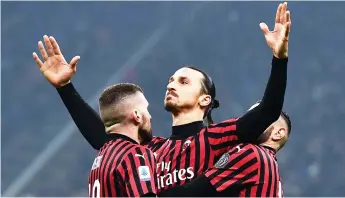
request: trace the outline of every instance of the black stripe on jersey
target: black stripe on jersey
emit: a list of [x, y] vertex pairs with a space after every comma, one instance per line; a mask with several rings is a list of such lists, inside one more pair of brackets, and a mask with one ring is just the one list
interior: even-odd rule
[[[265, 165], [264, 158], [262, 154], [262, 152], [260, 152], [260, 148], [259, 148], [256, 146], [257, 153], [259, 154], [260, 171], [260, 173], [259, 182], [264, 181], [265, 177]], [[261, 194], [263, 189], [263, 185], [259, 185], [256, 193], [256, 197], [261, 197]]]
[[271, 191], [272, 179], [273, 175], [272, 174], [271, 159], [266, 152], [263, 152], [267, 160], [268, 164], [268, 175], [269, 173], [268, 180], [268, 188], [266, 192], [266, 197], [271, 197], [270, 195]]
[[251, 188], [250, 186], [246, 188], [245, 191], [245, 197], [251, 197], [251, 193], [252, 187]]
[[[176, 159], [176, 169], [174, 170], [180, 170], [181, 166], [181, 159], [182, 155], [178, 155]], [[180, 146], [179, 150], [177, 151], [180, 153], [182, 152], [183, 146], [185, 144], [181, 143]], [[176, 183], [178, 185], [180, 185], [180, 179], [178, 179]], [[175, 145], [177, 145], [176, 143]]]
[[[241, 180], [236, 181], [234, 184], [239, 185], [240, 185], [244, 182], [254, 177], [258, 174], [258, 169], [257, 169], [253, 171], [248, 174]], [[253, 160], [249, 161], [252, 162], [252, 161]], [[254, 163], [256, 163], [255, 161]], [[231, 175], [230, 177], [232, 177]]]
[[[187, 152], [184, 159], [184, 163], [182, 169], [183, 167], [186, 171], [187, 169], [190, 165], [191, 163], [193, 166], [194, 162], [191, 162], [192, 158], [191, 158], [193, 154], [192, 151], [192, 146], [188, 146], [185, 150], [185, 152]], [[191, 181], [187, 179], [187, 176], [185, 181], [182, 181], [179, 179], [178, 184], [179, 186], [181, 183], [182, 182], [183, 184], [187, 181]], [[196, 136], [195, 135], [194, 140], [195, 145], [198, 140], [199, 142], [198, 137], [199, 136]], [[185, 142], [183, 142], [182, 144], [183, 146]], [[196, 172], [195, 169], [194, 172]], [[195, 150], [195, 147], [194, 148]], [[194, 170], [194, 167], [193, 168]]]
[[[214, 150], [218, 150], [223, 149], [227, 147], [229, 147], [240, 144], [241, 142], [237, 140], [233, 140], [235, 141], [227, 141], [219, 144], [215, 144], [215, 145], [211, 143], [211, 145], [210, 143], [212, 149]], [[211, 140], [210, 142], [212, 142]]]
[[175, 142], [171, 141], [167, 141], [169, 142], [166, 144], [169, 144], [165, 146], [160, 153], [161, 155], [157, 161], [160, 162], [164, 161], [164, 164], [165, 162], [164, 160], [165, 158], [169, 153], [169, 152], [173, 147]]
[[[130, 187], [128, 188], [129, 192], [129, 197], [134, 197], [134, 192], [132, 188]], [[127, 180], [129, 184], [129, 176], [128, 171], [124, 171], [125, 175], [125, 181], [123, 182], [127, 182]], [[127, 163], [122, 163], [123, 169], [124, 170], [128, 170]]]
[[274, 166], [275, 162], [274, 160], [273, 163], [274, 172], [273, 173], [275, 174], [273, 184], [274, 194], [273, 192], [273, 197], [278, 197], [277, 192], [277, 185], [279, 182], [279, 178], [277, 174], [276, 176], [277, 172], [277, 167], [275, 164]]
[[220, 133], [222, 132], [214, 132], [213, 133], [212, 128], [209, 128], [212, 130], [207, 133], [209, 133], [208, 135], [210, 138], [219, 139], [227, 137], [231, 135], [237, 136], [236, 131], [236, 130], [231, 131], [227, 131]]
[[[149, 149], [145, 149], [146, 155], [147, 157], [148, 155], [148, 158], [150, 165], [153, 170], [152, 169], [153, 174], [152, 177], [154, 180], [154, 184], [157, 184], [157, 179], [156, 170], [155, 172], [157, 165], [156, 167], [155, 159], [153, 159], [151, 155], [151, 151]], [[149, 182], [147, 188], [148, 186], [148, 192], [153, 192], [153, 188], [152, 187], [151, 182]], [[158, 187], [157, 185], [157, 187], [156, 190]]]
[[[171, 152], [169, 157], [169, 161], [172, 163], [175, 153], [176, 153], [176, 149], [174, 149], [175, 151], [175, 152]], [[173, 148], [173, 146], [177, 145], [176, 144], [176, 140], [172, 139], [174, 140], [170, 140], [171, 142], [171, 144], [169, 150], [170, 152]], [[170, 165], [172, 166], [172, 164]], [[170, 167], [172, 168], [174, 167]]]
[[[137, 169], [135, 162], [135, 160], [132, 153], [129, 153], [129, 156], [128, 156], [130, 164], [133, 174], [138, 174], [136, 169]], [[137, 189], [140, 195], [143, 195], [144, 194], [143, 190], [141, 186], [140, 179], [136, 179], [135, 181]], [[140, 177], [139, 174], [138, 177]]]
[[[191, 163], [195, 166], [193, 168], [195, 173], [197, 174], [199, 171], [200, 170], [196, 169], [200, 167], [200, 159], [202, 156], [200, 154], [200, 148], [201, 144], [200, 142], [200, 138], [202, 138], [202, 136], [205, 136], [204, 133], [200, 133], [199, 136], [195, 136], [195, 150], [194, 163]], [[205, 148], [207, 148], [207, 146], [202, 146]], [[191, 180], [194, 178], [189, 179]], [[203, 143], [206, 144], [206, 143], [207, 142]], [[187, 165], [186, 167], [188, 167]]]
[[[173, 160], [175, 155], [180, 152], [182, 151], [175, 149], [174, 150], [174, 151], [170, 153], [169, 160], [171, 163], [170, 167], [172, 171], [173, 170], [179, 170], [176, 168], [178, 163], [176, 160]], [[172, 141], [171, 145], [173, 145], [175, 148], [176, 144], [176, 140], [174, 139], [169, 141]], [[173, 147], [171, 147], [170, 150], [171, 152], [173, 148]], [[165, 184], [164, 183], [160, 185], [164, 186], [162, 185], [164, 185], [165, 188]]]
[[[210, 165], [211, 155], [210, 157], [211, 152], [211, 148], [208, 146], [204, 146], [205, 150], [202, 150], [201, 152], [205, 157], [205, 161], [204, 166], [202, 171], [204, 172], [210, 168], [215, 162], [211, 162], [213, 164], [211, 165]], [[209, 142], [208, 136], [209, 132], [208, 134], [208, 130], [207, 127], [204, 133], [200, 133], [200, 135], [203, 134], [204, 142], [206, 145], [210, 145]]]

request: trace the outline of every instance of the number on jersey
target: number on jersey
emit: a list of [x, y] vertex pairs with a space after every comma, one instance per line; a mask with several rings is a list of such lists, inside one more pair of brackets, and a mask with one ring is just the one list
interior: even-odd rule
[[100, 183], [98, 179], [96, 180], [95, 180], [93, 185], [92, 188], [90, 183], [89, 185], [89, 196], [93, 198], [100, 198]]

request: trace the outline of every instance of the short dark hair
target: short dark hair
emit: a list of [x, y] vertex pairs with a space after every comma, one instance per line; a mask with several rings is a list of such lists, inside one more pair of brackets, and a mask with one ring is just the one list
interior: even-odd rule
[[99, 104], [100, 116], [105, 126], [110, 126], [117, 123], [122, 122], [124, 118], [123, 112], [120, 107], [122, 106], [124, 102], [126, 102], [127, 97], [131, 96], [139, 92], [143, 93], [143, 91], [138, 85], [130, 83], [119, 83], [110, 86], [104, 90], [99, 99]]
[[291, 120], [289, 116], [286, 112], [282, 111], [281, 114], [285, 121], [286, 121], [288, 128], [288, 134], [290, 135], [292, 124], [291, 125]]
[[193, 66], [185, 66], [185, 68], [188, 68], [199, 72], [202, 74], [203, 78], [201, 82], [202, 88], [202, 93], [207, 94], [211, 96], [211, 102], [205, 111], [204, 118], [207, 118], [208, 125], [213, 124], [213, 121], [211, 113], [213, 109], [218, 108], [220, 104], [218, 100], [215, 99], [216, 95], [216, 90], [215, 85], [210, 76], [208, 75], [203, 71]]

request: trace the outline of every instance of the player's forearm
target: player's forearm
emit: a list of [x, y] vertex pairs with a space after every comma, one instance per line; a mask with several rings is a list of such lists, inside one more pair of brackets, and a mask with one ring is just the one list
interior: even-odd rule
[[217, 193], [216, 189], [214, 187], [204, 175], [198, 177], [190, 182], [184, 185], [171, 188], [165, 191], [158, 194], [158, 197], [211, 197], [216, 195]]
[[94, 149], [100, 149], [105, 142], [106, 136], [105, 129], [103, 123], [98, 115], [82, 98], [79, 94], [74, 87], [72, 83], [70, 83], [62, 87], [56, 88], [61, 98], [78, 128], [81, 133], [84, 137]]
[[252, 110], [248, 112], [238, 120], [237, 125], [237, 129], [239, 133], [243, 135], [242, 137], [246, 139], [255, 140], [263, 133], [266, 128], [278, 119], [282, 110], [283, 106], [286, 87], [287, 79], [287, 67], [288, 59], [278, 59], [273, 57], [272, 61], [272, 65], [271, 72], [266, 88], [264, 95], [260, 103], [257, 107]]

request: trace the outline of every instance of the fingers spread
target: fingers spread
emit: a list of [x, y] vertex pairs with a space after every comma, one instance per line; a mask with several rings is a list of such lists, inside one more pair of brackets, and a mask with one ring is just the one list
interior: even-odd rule
[[44, 64], [42, 62], [38, 56], [34, 51], [33, 53], [32, 56], [33, 54], [33, 59], [34, 59], [39, 68], [42, 68]]
[[291, 17], [290, 19], [291, 15], [290, 17], [290, 11], [286, 11], [285, 17], [286, 19], [287, 24], [289, 21], [291, 24]]
[[265, 35], [269, 33], [269, 29], [267, 25], [268, 24], [262, 23], [259, 24], [259, 25], [264, 34]]
[[281, 12], [282, 4], [279, 4], [278, 9], [277, 7], [276, 18], [275, 23], [280, 23], [280, 19], [281, 13], [280, 15]]
[[49, 39], [52, 45], [54, 53], [57, 55], [61, 55], [62, 54], [58, 44], [54, 37], [50, 36]]
[[48, 56], [54, 56], [54, 52], [53, 47], [47, 35], [44, 35], [43, 39], [44, 39], [45, 44], [47, 48]]
[[285, 24], [286, 22], [286, 14], [287, 6], [287, 2], [284, 2], [282, 5], [280, 15], [280, 23]]
[[70, 65], [73, 70], [77, 69], [76, 68], [76, 66], [79, 60], [80, 60], [80, 56], [76, 56], [70, 61]]
[[38, 43], [38, 47], [44, 60], [46, 61], [48, 58], [48, 56], [43, 44], [42, 41], [39, 41]]

